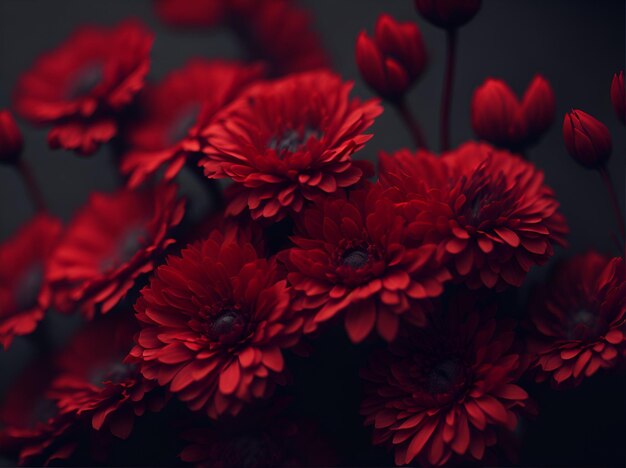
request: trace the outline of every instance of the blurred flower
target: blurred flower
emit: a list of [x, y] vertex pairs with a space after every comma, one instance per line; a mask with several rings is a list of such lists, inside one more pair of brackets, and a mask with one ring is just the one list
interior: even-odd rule
[[203, 27], [214, 26], [220, 23], [224, 17], [228, 4], [225, 0], [154, 0], [155, 8], [156, 12], [160, 19], [170, 25], [182, 27]]
[[300, 217], [299, 227], [292, 239], [294, 246], [283, 254], [290, 282], [298, 294], [293, 306], [305, 313], [315, 313], [305, 327], [306, 333], [315, 330], [317, 326], [341, 313], [345, 319], [345, 328], [352, 342], [358, 343], [363, 340], [375, 329], [387, 342], [396, 339], [401, 318], [425, 325], [425, 299], [439, 296], [443, 291], [443, 284], [451, 275], [435, 260], [436, 244], [410, 245], [406, 235], [406, 222], [391, 200], [374, 187], [367, 190], [352, 191], [349, 196], [320, 200], [319, 204], [303, 212]]
[[9, 239], [0, 244], [0, 343], [5, 349], [9, 347], [14, 337], [31, 333], [43, 318], [52, 301], [52, 292], [46, 276], [51, 256], [63, 229], [61, 221], [46, 214], [38, 214], [21, 228]]
[[612, 152], [612, 142], [611, 135], [607, 127], [601, 122], [590, 115], [580, 110], [573, 110], [565, 115], [563, 123], [563, 136], [566, 148], [572, 157], [579, 163], [585, 167], [593, 169], [599, 168], [607, 162]]
[[217, 231], [205, 240], [183, 249], [180, 256], [169, 256], [165, 265], [158, 268], [148, 287], [143, 289], [135, 307], [137, 316], [142, 326], [131, 355], [141, 362], [141, 370], [146, 379], [156, 379], [160, 385], [166, 386], [194, 411], [204, 410], [212, 419], [225, 414], [236, 414], [251, 400], [269, 396], [276, 383], [283, 383], [285, 367], [282, 350], [297, 343], [303, 320], [294, 315], [289, 306], [291, 295], [285, 280], [280, 275], [274, 260], [259, 259], [252, 245], [224, 241], [223, 236]]
[[621, 71], [615, 74], [612, 81], [610, 91], [611, 99], [616, 115], [623, 124], [626, 120], [626, 98], [624, 88], [624, 73], [625, 72]]
[[552, 256], [554, 245], [564, 245], [567, 228], [564, 217], [558, 211], [559, 204], [552, 190], [544, 184], [543, 173], [530, 163], [507, 151], [497, 150], [486, 144], [469, 142], [439, 158], [422, 150], [414, 155], [405, 150], [392, 155], [380, 155], [382, 185], [394, 187], [401, 191], [405, 200], [402, 205], [409, 223], [408, 236], [438, 245], [438, 256], [446, 261], [453, 275], [472, 289], [483, 286], [500, 289], [509, 285], [519, 287], [532, 266], [542, 264]]
[[369, 86], [377, 93], [384, 98], [395, 101], [401, 98], [417, 80], [425, 68], [427, 61], [427, 56], [421, 34], [416, 24], [411, 22], [404, 22], [400, 23], [387, 14], [382, 14], [377, 20], [374, 38], [370, 38], [365, 31], [361, 31], [356, 41], [356, 61], [362, 76]]
[[550, 126], [554, 120], [555, 106], [555, 100], [553, 92], [548, 82], [538, 74], [533, 79], [520, 102], [506, 83], [497, 79], [488, 79], [474, 91], [471, 107], [471, 117], [473, 130], [478, 137], [498, 146], [511, 149], [522, 149], [537, 142]]
[[547, 283], [536, 291], [529, 307], [532, 335], [530, 350], [536, 357], [537, 381], [549, 380], [556, 384], [579, 385], [584, 378], [592, 377], [600, 368], [611, 368], [626, 356], [626, 287], [625, 266], [622, 258], [609, 258], [594, 252], [575, 256], [558, 265]]
[[481, 0], [415, 0], [415, 5], [420, 14], [427, 20], [436, 26], [447, 29], [453, 29], [462, 26], [471, 20], [476, 14], [481, 6]]
[[342, 83], [339, 77], [329, 72], [319, 71], [292, 75], [285, 78], [253, 85], [221, 113], [207, 130], [208, 145], [203, 149], [205, 156], [200, 162], [208, 178], [231, 178], [241, 189], [227, 207], [227, 215], [237, 215], [248, 207], [254, 219], [263, 218], [281, 219], [289, 212], [300, 212], [306, 202], [321, 194], [332, 194], [343, 188], [353, 186], [370, 173], [370, 163], [352, 161], [351, 155], [363, 147], [372, 136], [363, 133], [383, 110], [376, 100], [362, 102], [348, 97], [352, 83]]
[[22, 151], [23, 145], [23, 140], [21, 132], [14, 119], [12, 114], [9, 110], [3, 109], [0, 112], [0, 163], [7, 163], [12, 164], [17, 161]]
[[467, 298], [455, 298], [448, 310], [435, 313], [432, 326], [424, 329], [404, 330], [397, 342], [390, 345], [390, 350], [374, 356], [369, 365], [362, 373], [365, 384], [365, 397], [360, 410], [365, 417], [365, 424], [374, 426], [373, 444], [384, 444], [394, 449], [396, 466], [415, 463], [425, 466], [441, 465], [451, 462], [458, 465], [462, 459], [482, 460], [487, 447], [496, 445], [501, 431], [512, 431], [516, 428], [519, 411], [528, 404], [528, 394], [516, 383], [525, 369], [522, 357], [513, 348], [513, 324], [506, 321], [496, 321], [491, 310], [480, 310]]
[[125, 22], [113, 28], [85, 27], [78, 30], [56, 49], [41, 56], [30, 69], [20, 77], [14, 95], [15, 106], [19, 114], [33, 123], [52, 126], [47, 138], [51, 147], [74, 150], [83, 155], [91, 154], [102, 144], [114, 137], [117, 132], [116, 116], [128, 105], [143, 86], [150, 62], [149, 55], [153, 40], [153, 35], [140, 24], [133, 22]]
[[142, 191], [120, 190], [112, 194], [93, 193], [87, 204], [74, 216], [53, 255], [50, 262], [47, 278], [51, 283], [55, 293], [55, 306], [66, 313], [78, 309], [89, 319], [93, 318], [97, 307], [103, 313], [110, 311], [133, 286], [138, 276], [153, 270], [156, 257], [175, 241], [167, 236], [182, 219], [184, 212], [184, 202], [177, 199], [177, 188], [173, 185], [161, 185]]
[[182, 69], [172, 72], [159, 84], [149, 88], [142, 96], [145, 118], [132, 127], [129, 136], [131, 149], [124, 157], [121, 164], [122, 172], [130, 175], [129, 186], [135, 187], [165, 166], [164, 179], [171, 180], [180, 170], [189, 158], [200, 155], [200, 149], [204, 142], [203, 131], [212, 121], [216, 113], [229, 102], [248, 84], [262, 75], [262, 68], [257, 65], [246, 66], [236, 62], [195, 60], [190, 62]]
[[70, 342], [56, 358], [59, 374], [52, 382], [49, 396], [56, 401], [61, 414], [74, 413], [79, 416], [90, 417], [92, 428], [98, 431], [105, 427], [118, 438], [127, 439], [132, 431], [135, 417], [143, 415], [146, 410], [159, 411], [164, 405], [166, 400], [164, 391], [154, 390], [157, 384], [143, 378], [135, 364], [124, 359], [133, 346], [133, 336], [138, 330], [137, 323], [127, 315], [112, 316], [87, 324]]

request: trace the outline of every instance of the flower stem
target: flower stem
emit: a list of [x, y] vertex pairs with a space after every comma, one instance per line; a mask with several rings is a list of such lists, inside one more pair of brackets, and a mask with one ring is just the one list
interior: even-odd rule
[[428, 150], [428, 145], [419, 123], [407, 105], [406, 100], [404, 98], [395, 104], [396, 109], [410, 132], [416, 146], [422, 149]]
[[38, 212], [43, 212], [47, 211], [47, 209], [42, 192], [34, 176], [31, 166], [22, 158], [15, 164], [23, 179], [32, 202]]
[[452, 94], [456, 54], [457, 37], [457, 33], [456, 29], [447, 30], [446, 43], [446, 66], [444, 84], [440, 112], [440, 146], [442, 152], [448, 150], [450, 146], [449, 127], [450, 129], [450, 117], [452, 98]]
[[621, 234], [622, 240], [626, 240], [626, 236], [624, 220], [619, 204], [619, 201], [616, 193], [615, 188], [609, 173], [606, 166], [601, 166], [598, 170], [606, 188], [607, 189], [614, 213], [616, 222], [618, 223], [619, 230]]

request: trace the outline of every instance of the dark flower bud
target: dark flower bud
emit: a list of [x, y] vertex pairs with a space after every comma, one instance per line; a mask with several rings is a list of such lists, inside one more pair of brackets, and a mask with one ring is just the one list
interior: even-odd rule
[[555, 98], [554, 93], [548, 81], [540, 75], [536, 75], [525, 92], [521, 104], [522, 110], [526, 126], [526, 132], [525, 139], [529, 143], [537, 141], [549, 128], [554, 120], [555, 112]]
[[481, 7], [481, 0], [415, 0], [415, 4], [416, 8], [423, 17], [436, 26], [446, 29], [454, 29], [464, 25], [473, 18]]
[[390, 100], [396, 100], [403, 96], [419, 77], [425, 68], [427, 61], [427, 56], [421, 34], [416, 24], [409, 22], [398, 22], [388, 15], [382, 14], [377, 21], [373, 39], [363, 31], [359, 34], [356, 44], [356, 61], [362, 75], [369, 86], [381, 96]]
[[4, 109], [0, 111], [0, 162], [5, 163], [15, 163], [21, 154], [23, 145], [23, 141], [21, 133], [10, 111], [8, 110]]
[[615, 74], [612, 81], [610, 91], [611, 99], [615, 112], [617, 116], [623, 124], [626, 120], [626, 100], [624, 88], [624, 73], [625, 72], [621, 71]]
[[595, 169], [599, 168], [606, 163], [611, 153], [612, 147], [612, 142], [610, 133], [607, 127], [601, 122], [590, 115], [580, 110], [573, 110], [565, 115], [563, 125], [563, 136], [566, 148], [572, 157], [582, 165], [588, 168]]

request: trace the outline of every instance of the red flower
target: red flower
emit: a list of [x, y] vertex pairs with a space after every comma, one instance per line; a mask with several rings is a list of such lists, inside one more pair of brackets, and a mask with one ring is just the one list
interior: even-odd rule
[[298, 7], [293, 0], [156, 0], [156, 11], [164, 22], [177, 26], [213, 26], [224, 24], [230, 27], [234, 33], [240, 37], [254, 58], [266, 60], [271, 64], [275, 74], [279, 75], [328, 67], [329, 60], [323, 48], [319, 37], [312, 27], [310, 13]]
[[149, 68], [149, 54], [154, 37], [141, 25], [133, 22], [125, 22], [114, 28], [86, 27], [78, 30], [64, 43], [56, 49], [40, 57], [32, 68], [20, 78], [14, 96], [16, 109], [25, 118], [37, 124], [53, 125], [47, 138], [51, 147], [75, 150], [84, 156], [93, 153], [101, 143], [109, 141], [117, 132], [116, 116], [142, 88]]
[[345, 314], [345, 327], [352, 342], [361, 342], [375, 328], [384, 339], [391, 341], [396, 337], [401, 316], [420, 324], [425, 322], [422, 300], [440, 295], [443, 290], [443, 282], [450, 277], [448, 272], [434, 261], [436, 244], [410, 245], [406, 235], [406, 222], [392, 202], [374, 187], [367, 191], [354, 191], [346, 198], [320, 200], [319, 205], [305, 211], [301, 214], [300, 231], [291, 239], [296, 246], [283, 253], [290, 282], [299, 295], [294, 305], [298, 309], [311, 310], [316, 313], [304, 329], [311, 332], [321, 323], [341, 313]]
[[236, 215], [248, 207], [253, 218], [283, 218], [288, 211], [299, 212], [307, 201], [318, 195], [335, 193], [338, 189], [353, 186], [363, 178], [370, 165], [352, 162], [351, 155], [362, 147], [372, 137], [363, 133], [383, 110], [376, 101], [349, 100], [348, 95], [353, 84], [342, 83], [337, 76], [328, 72], [309, 72], [255, 85], [237, 99], [221, 113], [218, 121], [207, 129], [209, 144], [204, 150], [206, 157], [200, 162], [209, 178], [231, 178], [243, 188], [229, 205], [227, 214]]
[[165, 265], [158, 268], [148, 287], [144, 288], [136, 305], [137, 316], [143, 326], [131, 355], [141, 361], [141, 371], [147, 379], [157, 379], [160, 385], [166, 385], [194, 410], [204, 410], [213, 419], [225, 413], [236, 414], [251, 400], [268, 396], [276, 383], [282, 381], [284, 366], [282, 349], [296, 344], [303, 319], [294, 316], [289, 307], [290, 292], [285, 281], [279, 274], [274, 260], [259, 259], [252, 245], [224, 241], [223, 236], [216, 231], [206, 240], [183, 249], [180, 256], [170, 256]]
[[506, 151], [497, 150], [486, 144], [469, 142], [437, 159], [434, 155], [422, 151], [414, 155], [404, 151], [391, 156], [381, 155], [381, 179], [384, 184], [398, 187], [409, 200], [404, 207], [409, 223], [409, 233], [414, 238], [437, 243], [439, 258], [448, 259], [451, 271], [471, 288], [483, 286], [501, 289], [507, 285], [520, 286], [531, 266], [543, 263], [552, 256], [554, 244], [563, 245], [567, 229], [564, 218], [557, 210], [559, 205], [551, 189], [543, 184], [543, 174], [530, 163]]
[[248, 84], [262, 75], [261, 66], [245, 66], [235, 62], [207, 61], [197, 60], [189, 63], [183, 68], [168, 75], [160, 84], [148, 89], [144, 96], [145, 119], [133, 128], [129, 136], [131, 151], [125, 155], [121, 165], [122, 172], [130, 175], [129, 186], [135, 187], [165, 166], [164, 180], [172, 180], [188, 159], [199, 154], [201, 147], [204, 143], [203, 131], [211, 122], [217, 111], [230, 101]]
[[589, 252], [572, 258], [558, 265], [547, 284], [536, 291], [530, 309], [530, 317], [533, 333], [530, 349], [536, 355], [537, 381], [549, 380], [554, 383], [577, 385], [586, 377], [591, 377], [598, 369], [614, 367], [618, 361], [626, 355], [626, 274], [623, 258], [609, 258], [594, 252]]
[[447, 29], [454, 29], [464, 25], [474, 17], [481, 7], [481, 0], [415, 0], [415, 7], [424, 18], [436, 26]]
[[623, 70], [614, 75], [611, 85], [610, 92], [611, 100], [616, 114], [622, 123], [626, 123], [626, 99], [624, 87], [624, 74]]
[[182, 436], [189, 443], [180, 454], [180, 459], [197, 467], [225, 468], [245, 466], [249, 468], [309, 466], [313, 467], [328, 466], [336, 466], [337, 460], [333, 450], [314, 424], [310, 421], [290, 419], [273, 408], [260, 410], [232, 420], [221, 421], [209, 427], [199, 427], [186, 430]]
[[141, 192], [122, 190], [112, 194], [92, 194], [87, 204], [73, 218], [51, 259], [48, 275], [56, 294], [56, 306], [61, 310], [67, 312], [77, 308], [88, 318], [93, 318], [97, 305], [103, 314], [111, 310], [131, 288], [139, 275], [152, 271], [155, 257], [174, 241], [167, 237], [170, 230], [180, 222], [184, 213], [184, 201], [177, 200], [176, 187], [163, 185]]
[[90, 416], [92, 428], [99, 431], [106, 425], [115, 437], [126, 439], [132, 431], [135, 416], [141, 416], [148, 408], [154, 411], [160, 410], [166, 401], [162, 392], [151, 391], [156, 387], [156, 383], [145, 380], [134, 363], [123, 360], [133, 346], [133, 336], [136, 331], [136, 322], [132, 322], [124, 315], [105, 319], [90, 323], [74, 337], [70, 343], [57, 358], [60, 375], [54, 379], [49, 395], [56, 401], [61, 414], [74, 413], [79, 416]]
[[48, 269], [50, 257], [62, 231], [61, 221], [46, 214], [38, 214], [11, 237], [0, 245], [0, 345], [7, 349], [15, 336], [25, 335], [33, 332], [51, 304], [52, 294], [49, 283], [45, 278], [45, 274]]
[[378, 94], [393, 101], [400, 99], [417, 80], [425, 68], [427, 61], [427, 56], [421, 34], [416, 24], [411, 22], [398, 22], [389, 15], [383, 14], [378, 18], [373, 39], [368, 36], [365, 31], [361, 31], [356, 41], [356, 61], [362, 76], [369, 86]]
[[554, 94], [548, 82], [538, 74], [529, 85], [520, 102], [505, 82], [495, 79], [489, 79], [474, 92], [471, 108], [472, 126], [477, 136], [491, 143], [502, 147], [514, 149], [527, 147], [537, 142], [550, 126], [554, 120], [555, 106], [555, 99]]
[[601, 122], [590, 115], [580, 110], [573, 110], [565, 115], [562, 128], [564, 141], [566, 147], [573, 159], [583, 166], [592, 169], [599, 168], [607, 162], [612, 152], [612, 142], [611, 135], [607, 127]]
[[376, 356], [362, 375], [366, 382], [366, 396], [361, 408], [366, 425], [374, 425], [373, 443], [394, 447], [396, 465], [410, 464], [416, 459], [423, 466], [442, 465], [452, 460], [462, 458], [483, 459], [486, 447], [496, 444], [500, 431], [514, 431], [518, 421], [517, 410], [526, 406], [529, 395], [516, 383], [524, 368], [520, 355], [512, 349], [514, 334], [510, 323], [496, 320], [486, 311], [474, 310], [463, 301], [456, 301], [455, 306], [445, 314], [437, 314], [438, 318], [447, 317], [446, 323], [435, 322], [432, 328], [410, 330], [384, 354]]
[[0, 112], [0, 163], [8, 163], [12, 164], [17, 161], [22, 151], [23, 145], [23, 140], [22, 135], [13, 117], [12, 113], [9, 110], [3, 109]]

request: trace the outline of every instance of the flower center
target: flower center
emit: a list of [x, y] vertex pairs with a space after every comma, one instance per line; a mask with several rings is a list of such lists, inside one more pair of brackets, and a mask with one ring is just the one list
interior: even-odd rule
[[43, 282], [43, 268], [41, 264], [38, 263], [33, 265], [24, 272], [18, 282], [15, 293], [15, 303], [17, 310], [21, 311], [31, 309], [37, 304], [40, 290]]
[[82, 68], [74, 77], [70, 85], [67, 95], [69, 99], [76, 99], [90, 94], [93, 90], [103, 79], [104, 72], [102, 64], [96, 63], [92, 63]]
[[216, 315], [209, 318], [208, 331], [208, 335], [211, 340], [220, 342], [224, 344], [234, 344], [242, 337], [247, 327], [247, 321], [241, 312], [232, 308], [221, 309]]
[[136, 367], [134, 364], [123, 363], [121, 360], [112, 362], [108, 365], [97, 368], [91, 375], [89, 379], [90, 383], [100, 386], [105, 382], [110, 382], [116, 384], [124, 381], [131, 377], [135, 371]]
[[295, 152], [311, 138], [319, 139], [321, 135], [319, 131], [310, 127], [306, 127], [303, 131], [299, 131], [292, 129], [287, 129], [278, 137], [275, 136], [271, 138], [267, 145], [271, 149], [275, 151], [279, 159], [283, 159], [287, 154]]
[[132, 259], [135, 254], [141, 249], [147, 235], [147, 232], [144, 226], [137, 226], [137, 227], [129, 229], [119, 237], [118, 241], [110, 255], [101, 261], [101, 271], [107, 271], [113, 269]]
[[365, 250], [358, 248], [354, 249], [349, 249], [342, 255], [341, 260], [343, 265], [354, 269], [358, 269], [364, 267], [368, 263], [369, 259], [369, 254]]
[[447, 359], [433, 366], [428, 376], [427, 385], [430, 392], [434, 394], [440, 394], [449, 393], [452, 391], [462, 383], [463, 372], [463, 368], [460, 362], [454, 359]]
[[596, 315], [584, 306], [582, 306], [569, 313], [567, 322], [566, 335], [568, 339], [584, 339], [596, 336], [606, 328], [606, 321], [601, 317]]

